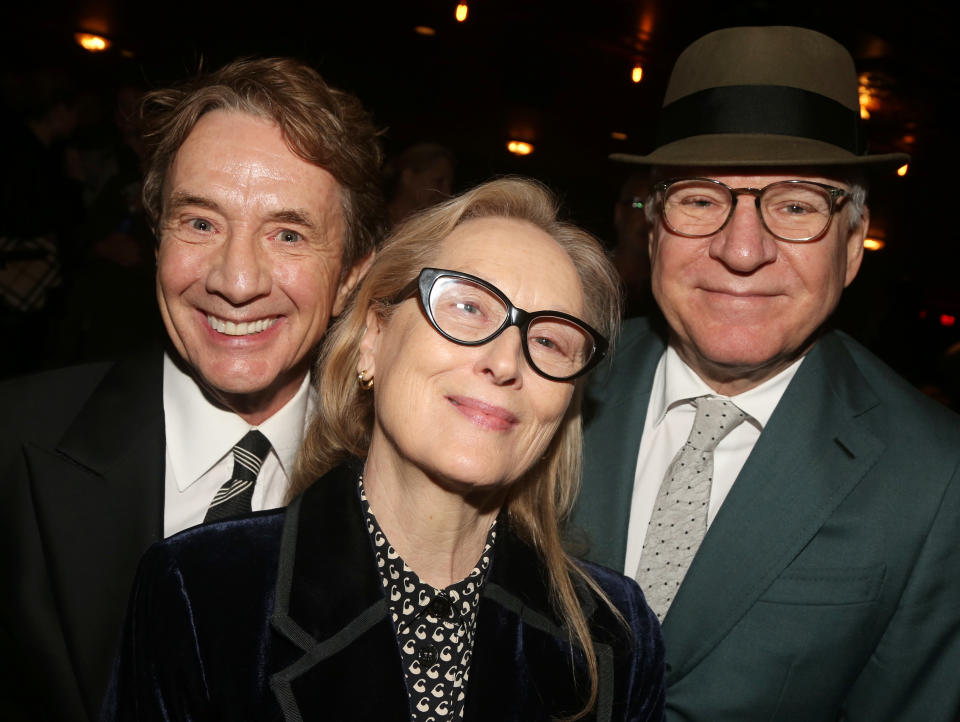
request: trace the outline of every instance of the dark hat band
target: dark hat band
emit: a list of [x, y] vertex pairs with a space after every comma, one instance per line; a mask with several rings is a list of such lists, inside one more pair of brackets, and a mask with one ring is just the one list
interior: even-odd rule
[[689, 137], [716, 134], [769, 134], [802, 137], [829, 143], [857, 155], [863, 152], [858, 113], [830, 98], [820, 94], [792, 87], [765, 85], [741, 85], [710, 88], [682, 97], [661, 109], [657, 137], [657, 147]]

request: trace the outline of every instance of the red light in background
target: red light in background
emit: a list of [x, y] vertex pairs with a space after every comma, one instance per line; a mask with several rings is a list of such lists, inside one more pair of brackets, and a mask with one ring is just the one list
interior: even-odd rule
[[941, 314], [939, 318], [941, 326], [954, 326], [956, 322], [956, 317], [952, 315], [946, 314]]
[[920, 319], [926, 319], [927, 315], [927, 311], [925, 310], [921, 310], [918, 315]]

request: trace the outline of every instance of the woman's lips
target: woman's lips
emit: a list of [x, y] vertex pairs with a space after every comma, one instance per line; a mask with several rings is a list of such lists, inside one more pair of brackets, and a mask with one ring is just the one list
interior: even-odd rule
[[519, 419], [507, 409], [489, 404], [474, 398], [460, 396], [448, 395], [447, 400], [462, 414], [482, 428], [501, 431], [510, 429], [518, 423]]

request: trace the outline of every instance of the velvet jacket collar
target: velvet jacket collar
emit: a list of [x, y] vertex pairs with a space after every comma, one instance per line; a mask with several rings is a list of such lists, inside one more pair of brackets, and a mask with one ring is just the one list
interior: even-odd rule
[[[357, 468], [346, 464], [320, 478], [286, 510], [262, 512], [238, 519], [196, 527], [154, 545], [143, 558], [134, 588], [115, 680], [105, 708], [105, 720], [152, 719], [363, 720], [405, 722], [410, 716], [401, 658], [357, 492]], [[588, 675], [584, 653], [571, 645], [564, 626], [551, 609], [544, 568], [534, 551], [516, 536], [505, 519], [498, 526], [497, 542], [480, 602], [465, 708], [466, 722], [511, 720], [533, 722], [567, 716], [582, 708]], [[626, 625], [586, 590], [580, 590], [600, 674], [597, 705], [587, 720], [662, 720], [664, 659], [660, 627], [634, 582], [601, 567], [586, 564], [586, 570], [620, 612]]]
[[[356, 467], [347, 465], [328, 473], [287, 509], [281, 540], [271, 627], [297, 649], [292, 662], [270, 676], [269, 683], [287, 719], [339, 719], [338, 713], [359, 719], [408, 720], [408, 704], [400, 658], [356, 494]], [[588, 677], [581, 652], [571, 650], [568, 633], [551, 608], [543, 567], [533, 550], [502, 525], [479, 611], [476, 641], [470, 675], [465, 716], [467, 720], [545, 720], [581, 709], [578, 691]], [[646, 674], [655, 680], [663, 657], [644, 660], [649, 668], [635, 669], [636, 656], [622, 649], [625, 635], [607, 611], [587, 596], [584, 607], [594, 629], [601, 672], [599, 704], [594, 719], [622, 718], [627, 688], [641, 684], [634, 676]], [[332, 665], [359, 671], [345, 689], [330, 684], [343, 676], [330, 673]], [[659, 687], [654, 683], [649, 718], [654, 720]], [[659, 630], [634, 630], [659, 643]]]

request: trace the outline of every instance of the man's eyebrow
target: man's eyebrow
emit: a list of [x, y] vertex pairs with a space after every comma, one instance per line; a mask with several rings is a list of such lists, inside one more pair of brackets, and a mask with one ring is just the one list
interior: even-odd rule
[[294, 224], [304, 226], [311, 229], [316, 229], [319, 227], [310, 214], [306, 210], [294, 208], [286, 208], [270, 213], [267, 218], [270, 221], [274, 222]]
[[[300, 225], [312, 229], [319, 229], [319, 224], [314, 221], [310, 213], [304, 209], [294, 208], [285, 208], [270, 213], [267, 217], [267, 221]], [[174, 191], [167, 204], [168, 211], [188, 206], [196, 206], [219, 212], [219, 205], [213, 200], [193, 193], [181, 191]]]
[[172, 210], [188, 206], [197, 206], [215, 211], [219, 211], [219, 207], [216, 202], [208, 198], [191, 193], [180, 191], [176, 191], [172, 193], [167, 205], [168, 210]]

